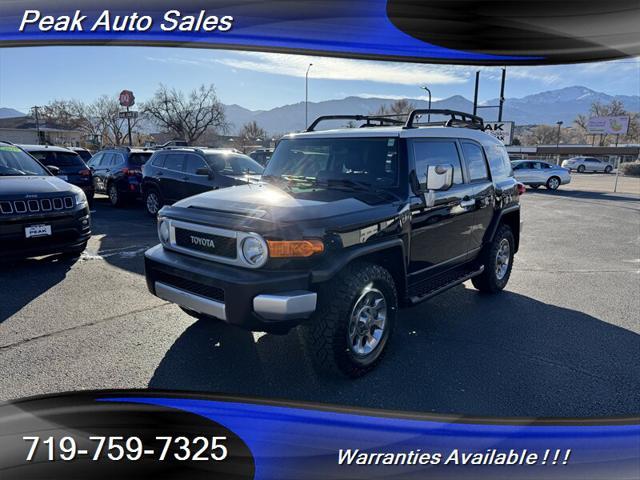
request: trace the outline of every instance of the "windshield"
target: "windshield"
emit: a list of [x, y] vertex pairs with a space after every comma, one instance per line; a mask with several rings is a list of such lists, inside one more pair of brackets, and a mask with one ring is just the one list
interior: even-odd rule
[[63, 152], [56, 152], [55, 159], [51, 161], [51, 165], [62, 167], [69, 167], [71, 166], [76, 167], [80, 167], [84, 165], [83, 161], [79, 155], [75, 153]]
[[143, 166], [151, 156], [153, 152], [137, 152], [135, 153], [131, 153], [129, 156], [129, 161], [130, 165], [137, 166]]
[[215, 153], [213, 154], [206, 154], [207, 161], [215, 171], [225, 175], [243, 175], [248, 173], [251, 174], [262, 174], [264, 169], [261, 165], [247, 155], [231, 153]]
[[265, 179], [279, 177], [291, 182], [301, 180], [324, 184], [329, 187], [335, 184], [354, 184], [381, 187], [393, 187], [398, 185], [398, 139], [386, 137], [372, 137], [368, 138], [312, 138], [282, 139], [264, 171]]
[[46, 176], [50, 175], [48, 171], [40, 165], [37, 161], [17, 147], [0, 145], [0, 176]]

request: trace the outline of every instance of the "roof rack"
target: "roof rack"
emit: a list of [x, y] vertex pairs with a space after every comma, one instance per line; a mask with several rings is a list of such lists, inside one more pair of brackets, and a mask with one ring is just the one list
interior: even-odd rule
[[[484, 122], [482, 118], [478, 116], [464, 112], [446, 109], [418, 109], [411, 112], [403, 128], [407, 129], [416, 128], [421, 125], [423, 126], [430, 125], [442, 125], [446, 127], [460, 127], [484, 130]], [[425, 115], [440, 115], [449, 116], [450, 118], [443, 122], [439, 122], [416, 125], [415, 121], [416, 117], [423, 116]]]
[[[346, 120], [367, 121], [360, 128], [366, 127], [383, 126], [386, 124], [389, 126], [394, 125], [403, 125], [406, 123], [399, 119], [393, 117], [403, 116], [401, 115], [325, 115], [317, 118], [311, 123], [305, 131], [310, 132], [314, 131], [316, 126], [323, 121], [332, 120]], [[378, 122], [377, 126], [371, 122]]]

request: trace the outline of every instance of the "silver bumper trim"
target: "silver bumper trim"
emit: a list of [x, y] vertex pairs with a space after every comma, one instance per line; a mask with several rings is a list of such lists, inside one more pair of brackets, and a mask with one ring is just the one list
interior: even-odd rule
[[256, 296], [253, 301], [253, 310], [262, 317], [269, 320], [282, 320], [306, 318], [315, 312], [317, 300], [317, 293], [306, 291], [293, 291], [280, 294], [264, 294]]
[[208, 299], [204, 297], [179, 289], [173, 287], [160, 282], [155, 282], [155, 294], [160, 298], [170, 302], [175, 303], [181, 306], [199, 313], [209, 315], [222, 320], [227, 320], [226, 315], [226, 308], [224, 303]]

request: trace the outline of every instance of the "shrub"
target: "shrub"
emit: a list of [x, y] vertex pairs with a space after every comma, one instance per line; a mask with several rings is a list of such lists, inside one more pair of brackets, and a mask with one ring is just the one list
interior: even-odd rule
[[620, 173], [631, 176], [640, 176], [640, 161], [635, 161], [633, 162], [625, 162], [620, 165]]

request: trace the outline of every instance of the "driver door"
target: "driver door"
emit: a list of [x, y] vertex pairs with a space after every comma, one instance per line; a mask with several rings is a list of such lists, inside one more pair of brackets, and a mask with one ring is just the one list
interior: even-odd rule
[[434, 198], [433, 206], [427, 206], [423, 196], [414, 195], [411, 199], [411, 238], [409, 255], [410, 259], [409, 271], [411, 283], [416, 282], [437, 272], [451, 268], [465, 261], [469, 250], [475, 210], [474, 187], [466, 181], [466, 174], [462, 167], [460, 143], [455, 139], [418, 139], [409, 141], [409, 150], [419, 182], [424, 188], [426, 181], [427, 168], [432, 165], [449, 164], [453, 166], [453, 184], [448, 190], [431, 192]]

